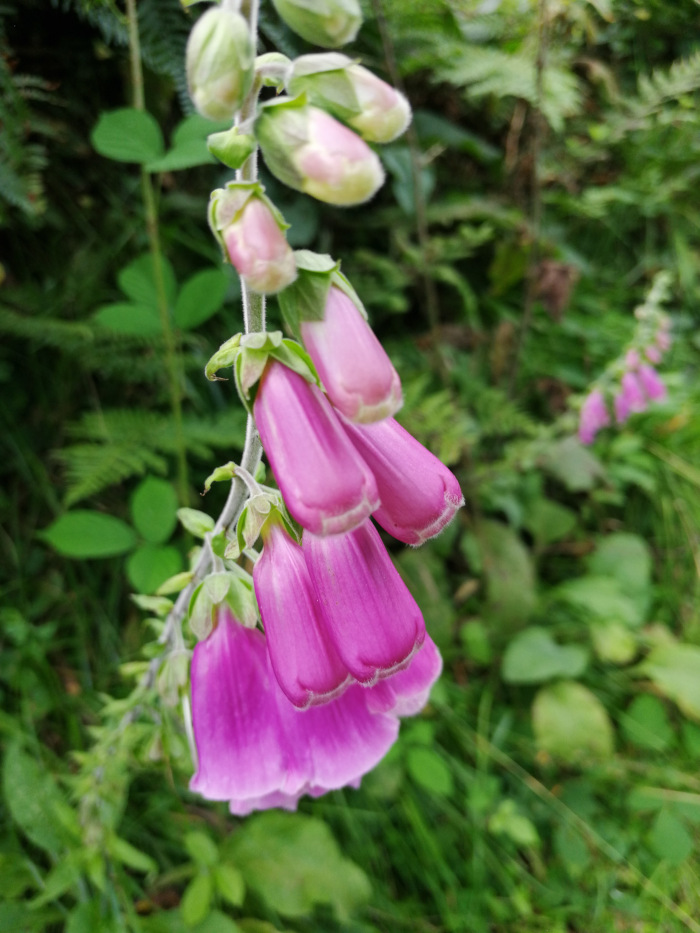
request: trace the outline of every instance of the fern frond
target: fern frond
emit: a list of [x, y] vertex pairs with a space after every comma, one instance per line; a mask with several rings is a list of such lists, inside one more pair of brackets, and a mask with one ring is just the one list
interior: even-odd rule
[[638, 99], [629, 102], [630, 108], [637, 116], [648, 116], [656, 112], [669, 102], [700, 90], [700, 51], [687, 58], [676, 61], [667, 69], [656, 69], [649, 76], [642, 75], [638, 80]]
[[147, 448], [114, 444], [105, 445], [81, 444], [66, 448], [56, 454], [57, 459], [64, 465], [68, 489], [65, 500], [68, 507], [83, 499], [96, 494], [109, 486], [117, 484], [133, 476], [143, 475], [149, 471], [165, 475], [167, 468], [167, 460]]

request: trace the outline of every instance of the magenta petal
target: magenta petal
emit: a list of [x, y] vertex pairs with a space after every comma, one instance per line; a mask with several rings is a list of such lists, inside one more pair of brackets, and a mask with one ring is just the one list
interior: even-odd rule
[[193, 726], [199, 761], [198, 768], [190, 783], [190, 789], [214, 800], [265, 796], [286, 784], [288, 770], [288, 745], [279, 724], [277, 707], [272, 689], [276, 684], [269, 668], [264, 638], [260, 632], [242, 627], [226, 613], [221, 612], [217, 626], [207, 639], [197, 644], [194, 650], [191, 669]]
[[331, 287], [327, 298], [323, 321], [301, 321], [301, 335], [305, 346], [314, 363], [331, 402], [349, 420], [359, 422], [373, 422], [394, 414], [402, 404], [402, 395], [399, 377], [389, 358], [367, 322], [353, 301], [337, 287]]
[[623, 422], [628, 418], [630, 413], [643, 411], [647, 406], [647, 400], [638, 377], [635, 373], [627, 372], [622, 376], [621, 383], [621, 390], [615, 398], [615, 404], [616, 418], [619, 424]]
[[276, 808], [292, 811], [296, 810], [301, 796], [307, 792], [305, 787], [297, 794], [287, 794], [279, 791], [275, 791], [263, 796], [243, 799], [237, 799], [229, 801], [229, 809], [232, 814], [239, 816], [245, 816], [257, 810]]
[[439, 533], [451, 520], [464, 501], [459, 484], [454, 474], [395, 420], [390, 418], [374, 424], [358, 426], [344, 421], [343, 425], [354, 445], [374, 475], [381, 500], [380, 506], [372, 515], [380, 525], [394, 537], [407, 544], [418, 545]]
[[610, 424], [610, 418], [603, 394], [597, 389], [589, 393], [584, 401], [581, 409], [578, 436], [582, 444], [591, 444], [600, 429]]
[[655, 369], [651, 366], [645, 364], [640, 367], [638, 377], [644, 391], [650, 400], [659, 400], [665, 397], [666, 393], [666, 386]]
[[303, 535], [302, 547], [320, 602], [328, 631], [342, 660], [355, 679], [361, 683], [370, 684], [405, 665], [425, 637], [425, 627], [421, 612], [393, 564], [371, 520], [345, 535], [322, 538], [308, 533]]
[[280, 525], [273, 525], [266, 536], [262, 553], [253, 570], [255, 591], [266, 635], [271, 662], [277, 682], [293, 705], [301, 709], [327, 701], [353, 679], [339, 657], [329, 636], [318, 615], [316, 596], [301, 547], [294, 542]]
[[421, 711], [428, 701], [431, 689], [442, 672], [442, 658], [435, 644], [427, 635], [424, 643], [412, 657], [407, 667], [380, 681], [375, 685], [366, 689], [368, 708], [373, 712], [382, 712], [400, 716], [412, 716]]
[[259, 433], [274, 475], [290, 513], [302, 526], [319, 535], [336, 534], [352, 529], [363, 522], [377, 506], [379, 501], [374, 477], [346, 436], [332, 408], [319, 389], [279, 362], [270, 360], [262, 378], [254, 405], [254, 414]]

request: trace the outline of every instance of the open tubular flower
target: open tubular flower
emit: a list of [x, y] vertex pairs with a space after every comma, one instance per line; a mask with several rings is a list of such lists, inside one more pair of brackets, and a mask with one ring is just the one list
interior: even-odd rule
[[189, 36], [186, 52], [186, 68], [189, 93], [197, 110], [204, 116], [214, 120], [231, 120], [238, 111], [243, 101], [252, 87], [255, 55], [248, 25], [240, 14], [220, 7], [213, 7], [206, 11], [197, 21]]
[[335, 648], [326, 627], [301, 547], [292, 540], [280, 522], [270, 520], [263, 530], [264, 547], [253, 571], [255, 591], [266, 636], [272, 667], [279, 685], [292, 704], [300, 709], [326, 702], [345, 688], [353, 680]]
[[321, 109], [306, 104], [303, 97], [292, 100], [286, 99], [273, 101], [263, 106], [255, 124], [256, 134], [268, 168], [282, 183], [325, 202], [341, 206], [349, 206], [365, 202], [374, 195], [384, 181], [384, 172], [377, 156], [360, 137]]
[[383, 528], [400, 541], [416, 546], [439, 533], [452, 519], [464, 502], [460, 486], [454, 474], [395, 420], [388, 418], [372, 425], [354, 425], [344, 421], [344, 427], [353, 444], [375, 477], [381, 503], [372, 515]]
[[603, 394], [600, 390], [594, 388], [585, 399], [581, 408], [578, 435], [582, 444], [588, 445], [592, 444], [595, 437], [600, 429], [610, 424], [610, 417]]
[[425, 625], [421, 611], [393, 564], [374, 526], [368, 520], [354, 530], [344, 535], [321, 537], [305, 532], [302, 541], [302, 547], [328, 631], [338, 654], [355, 680], [365, 685], [372, 684], [405, 666], [425, 639]]
[[211, 800], [229, 800], [231, 812], [240, 815], [277, 806], [294, 810], [301, 795], [317, 796], [344, 786], [358, 786], [362, 776], [375, 766], [395, 741], [398, 733], [398, 716], [416, 714], [425, 703], [431, 686], [440, 674], [440, 658], [434, 645], [428, 640], [405, 671], [369, 690], [355, 685], [325, 705], [300, 712], [291, 705], [275, 680], [262, 632], [239, 625], [226, 608], [221, 610], [213, 633], [195, 647], [192, 662], [192, 707], [194, 732], [199, 764], [189, 788]]
[[644, 411], [647, 406], [647, 400], [638, 375], [632, 372], [626, 372], [621, 378], [621, 389], [614, 399], [616, 419], [619, 424], [625, 422], [631, 413]]
[[375, 479], [349, 440], [330, 404], [319, 389], [278, 361], [270, 359], [261, 378], [253, 408], [254, 416], [261, 440], [274, 475], [290, 514], [305, 528], [318, 535], [333, 535], [348, 531], [360, 524], [377, 508], [379, 501]]
[[388, 356], [360, 311], [348, 295], [335, 286], [330, 286], [323, 319], [319, 321], [300, 321], [300, 331], [303, 342], [314, 363], [329, 398], [335, 407], [349, 420], [359, 422], [372, 422], [393, 415], [403, 403], [400, 379]]

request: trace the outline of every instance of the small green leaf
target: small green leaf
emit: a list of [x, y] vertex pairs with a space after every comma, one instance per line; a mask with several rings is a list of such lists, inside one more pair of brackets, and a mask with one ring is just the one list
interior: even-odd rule
[[229, 863], [224, 863], [216, 867], [214, 874], [216, 886], [219, 893], [229, 904], [238, 907], [242, 905], [245, 895], [245, 884], [241, 873], [239, 869]]
[[[157, 313], [159, 305], [158, 290], [155, 279], [153, 255], [146, 253], [137, 258], [119, 272], [117, 278], [119, 286], [126, 295], [137, 305], [145, 305]], [[174, 302], [177, 286], [172, 266], [166, 257], [160, 256], [160, 267], [167, 300], [170, 306]]]
[[118, 161], [144, 163], [160, 157], [164, 150], [164, 145], [161, 130], [154, 117], [144, 111], [133, 108], [121, 108], [101, 115], [91, 134], [91, 141], [96, 151], [104, 156]]
[[140, 593], [149, 594], [155, 593], [164, 582], [182, 570], [182, 558], [178, 550], [171, 546], [146, 544], [140, 546], [129, 558], [127, 562], [127, 576], [130, 582]]
[[588, 652], [584, 647], [576, 645], [559, 646], [545, 629], [538, 627], [531, 627], [515, 636], [507, 647], [502, 664], [502, 676], [505, 682], [512, 683], [531, 684], [562, 677], [576, 678], [584, 672], [588, 663]]
[[159, 336], [162, 332], [162, 326], [159, 318], [153, 308], [125, 302], [120, 302], [102, 306], [94, 314], [94, 319], [99, 325], [119, 334], [127, 336]]
[[599, 460], [573, 436], [553, 443], [544, 450], [542, 466], [563, 483], [566, 489], [573, 492], [581, 492], [591, 490], [598, 479], [604, 477], [604, 470]]
[[189, 139], [183, 141], [172, 148], [162, 157], [146, 162], [146, 170], [151, 173], [157, 173], [169, 171], [177, 171], [206, 164], [212, 164], [216, 161], [208, 148], [205, 140]]
[[161, 596], [165, 596], [180, 592], [193, 580], [193, 574], [191, 571], [186, 571], [176, 574], [169, 578], [160, 585], [156, 591], [156, 595]]
[[451, 772], [441, 757], [432, 749], [425, 747], [418, 746], [408, 749], [406, 762], [407, 770], [410, 775], [417, 784], [427, 790], [447, 797], [451, 796], [454, 790], [454, 784]]
[[539, 498], [527, 509], [524, 522], [525, 526], [532, 534], [537, 544], [541, 546], [545, 546], [568, 537], [577, 525], [576, 513], [554, 501], [543, 498]]
[[[215, 522], [211, 516], [201, 511], [187, 507], [183, 507], [177, 510], [177, 517], [185, 529], [197, 538], [203, 539], [206, 534], [214, 530]], [[232, 478], [233, 473], [225, 478]]]
[[171, 536], [177, 523], [177, 495], [172, 485], [164, 479], [150, 476], [142, 480], [133, 493], [130, 504], [132, 519], [137, 530], [146, 541], [153, 544], [164, 544]]
[[555, 758], [570, 763], [577, 763], [592, 759], [611, 757], [614, 750], [613, 728], [606, 710], [596, 696], [581, 684], [571, 681], [562, 681], [540, 689], [535, 698], [532, 712], [535, 737], [538, 747]]
[[120, 837], [116, 836], [112, 836], [109, 841], [107, 847], [110, 854], [119, 862], [139, 872], [156, 874], [158, 866], [155, 860]]
[[644, 694], [635, 698], [625, 713], [620, 716], [620, 724], [627, 739], [639, 747], [656, 751], [664, 751], [674, 743], [674, 731], [669, 721], [664, 702], [651, 695]]
[[557, 823], [554, 832], [554, 849], [558, 857], [563, 861], [570, 876], [574, 878], [579, 878], [591, 863], [591, 853], [580, 833], [571, 826], [564, 823]]
[[648, 610], [651, 597], [651, 582], [652, 558], [649, 546], [645, 540], [637, 535], [624, 532], [619, 532], [602, 539], [589, 561], [590, 574], [613, 577], [617, 581], [623, 594], [637, 604], [640, 617], [645, 617]]
[[688, 716], [695, 719], [700, 719], [700, 647], [686, 644], [673, 642], [657, 645], [642, 663], [633, 672], [649, 677], [663, 694], [676, 702], [681, 710]]
[[667, 808], [662, 808], [656, 818], [648, 837], [649, 846], [658, 857], [673, 864], [680, 864], [693, 852], [694, 846], [693, 839], [681, 821]]
[[54, 866], [46, 877], [44, 883], [44, 887], [40, 894], [32, 901], [32, 907], [36, 909], [60, 897], [76, 885], [81, 879], [81, 874], [74, 857], [68, 857], [60, 861]]
[[491, 817], [488, 824], [489, 830], [494, 834], [507, 836], [520, 848], [537, 848], [541, 843], [540, 838], [534, 825], [530, 819], [520, 813], [515, 802], [511, 799], [504, 799], [499, 804], [495, 812]]
[[184, 330], [196, 328], [219, 310], [223, 303], [228, 287], [229, 279], [223, 272], [217, 269], [201, 271], [192, 276], [183, 284], [175, 304], [174, 317], [176, 325]]
[[512, 628], [523, 627], [536, 606], [535, 576], [530, 553], [511, 527], [496, 521], [484, 520], [477, 525], [475, 531], [479, 544], [487, 586], [487, 606], [489, 614], [493, 619]]
[[64, 556], [77, 559], [93, 559], [110, 557], [126, 553], [132, 549], [136, 543], [136, 536], [132, 528], [116, 517], [91, 510], [74, 510], [64, 514], [40, 534], [56, 551]]
[[630, 631], [628, 626], [616, 619], [593, 619], [588, 623], [595, 652], [598, 658], [602, 661], [620, 665], [627, 664], [633, 660], [637, 652], [637, 639], [634, 632]]
[[220, 859], [218, 848], [214, 841], [202, 831], [191, 831], [186, 834], [184, 838], [185, 847], [193, 860], [200, 865], [207, 867], [214, 867]]
[[196, 875], [185, 890], [181, 903], [181, 912], [185, 923], [189, 926], [194, 926], [202, 922], [209, 914], [213, 892], [213, 877], [208, 873]]

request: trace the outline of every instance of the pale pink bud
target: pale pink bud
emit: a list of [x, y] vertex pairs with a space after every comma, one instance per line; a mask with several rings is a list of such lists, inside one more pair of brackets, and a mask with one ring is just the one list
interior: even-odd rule
[[646, 358], [652, 363], [656, 365], [660, 363], [662, 358], [662, 354], [658, 347], [654, 345], [650, 345], [650, 346], [646, 348], [645, 353]]
[[641, 362], [639, 354], [635, 349], [631, 349], [626, 352], [625, 358], [625, 365], [628, 370], [632, 370], [637, 369]]
[[230, 261], [254, 292], [270, 294], [278, 292], [295, 280], [297, 274], [293, 252], [269, 207], [257, 197], [250, 197], [237, 219], [221, 231]]
[[345, 428], [354, 445], [374, 475], [382, 504], [373, 514], [373, 518], [389, 533], [402, 542], [416, 546], [439, 533], [452, 519], [464, 501], [458, 481], [447, 467], [391, 417], [371, 425], [354, 425], [344, 422]]
[[319, 389], [278, 361], [270, 359], [260, 382], [254, 405], [254, 416], [267, 457], [289, 512], [305, 528], [319, 535], [337, 534], [350, 530], [363, 522], [379, 504], [376, 483], [372, 474], [351, 443], [327, 399]]
[[300, 326], [302, 340], [315, 365], [330, 401], [345, 417], [355, 422], [374, 422], [393, 414], [403, 404], [400, 379], [389, 358], [367, 322], [353, 301], [337, 287], [330, 286], [323, 321], [301, 321]]
[[656, 371], [653, 367], [646, 365], [642, 365], [639, 371], [639, 380], [646, 394], [650, 400], [659, 400], [665, 397], [666, 393], [666, 387]]
[[667, 352], [670, 348], [672, 342], [670, 334], [667, 329], [659, 331], [656, 336], [656, 344], [662, 352]]
[[369, 70], [357, 64], [353, 64], [347, 69], [361, 109], [359, 114], [348, 119], [348, 123], [366, 139], [371, 142], [386, 143], [393, 141], [405, 131], [411, 121], [411, 108], [405, 97], [397, 90], [377, 77]]
[[585, 399], [581, 409], [578, 435], [581, 443], [588, 445], [592, 443], [598, 431], [602, 428], [610, 424], [610, 417], [602, 391], [595, 389]]
[[238, 13], [218, 6], [206, 11], [197, 21], [189, 37], [186, 50], [186, 68], [189, 91], [196, 108], [202, 115], [212, 120], [230, 120], [240, 108], [253, 83], [255, 53], [247, 21]]

